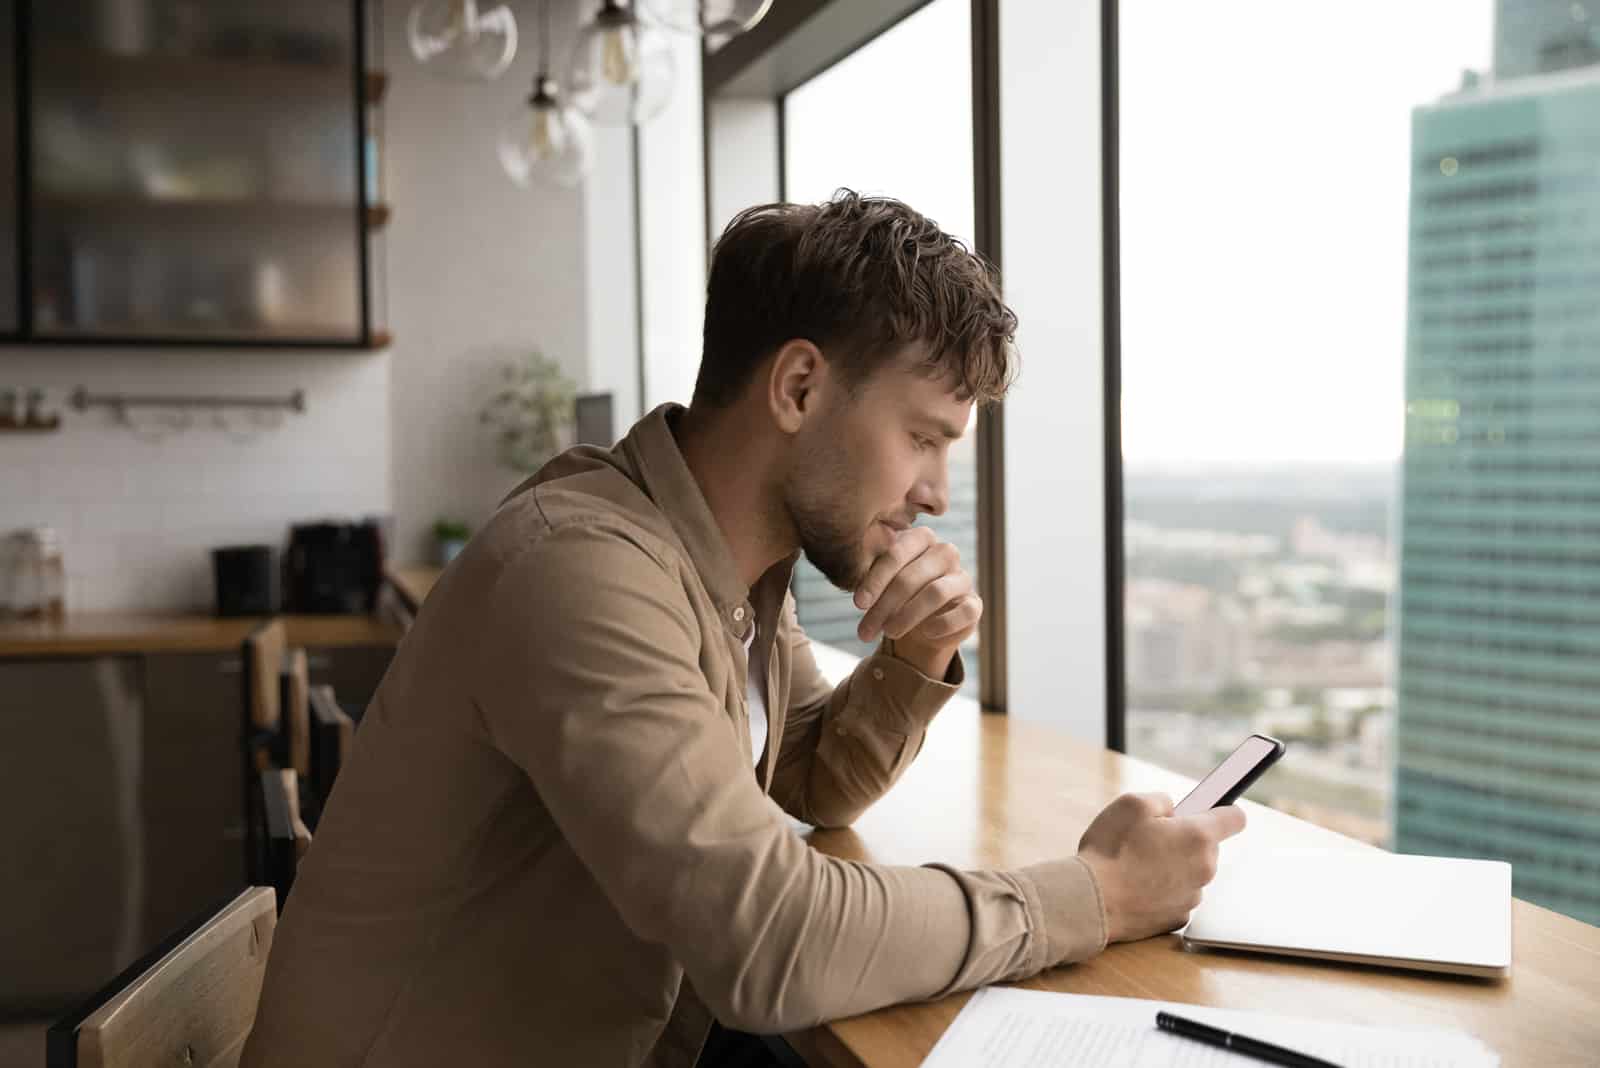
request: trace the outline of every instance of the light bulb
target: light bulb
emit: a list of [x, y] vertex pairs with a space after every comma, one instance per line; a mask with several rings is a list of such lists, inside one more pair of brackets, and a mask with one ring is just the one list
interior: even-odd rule
[[430, 71], [451, 79], [488, 80], [495, 78], [510, 65], [517, 48], [517, 28], [514, 15], [508, 6], [502, 5], [487, 11], [480, 11], [476, 0], [417, 0], [410, 10], [408, 18], [408, 41], [414, 57]]
[[602, 71], [608, 83], [618, 86], [627, 86], [636, 81], [639, 73], [634, 57], [636, 50], [633, 27], [617, 26], [605, 29], [601, 35]]
[[604, 0], [594, 19], [579, 31], [573, 54], [570, 83], [574, 102], [598, 124], [618, 126], [648, 121], [663, 110], [670, 98], [676, 69], [671, 40], [657, 28], [638, 19], [634, 12], [619, 0]]
[[498, 149], [502, 167], [513, 181], [522, 186], [538, 183], [571, 187], [579, 184], [587, 173], [592, 162], [589, 123], [579, 110], [560, 101], [558, 84], [546, 75], [536, 78], [533, 93], [522, 102], [501, 128]]
[[750, 30], [765, 16], [772, 6], [773, 0], [645, 0], [645, 13], [667, 27], [680, 32], [730, 36]]

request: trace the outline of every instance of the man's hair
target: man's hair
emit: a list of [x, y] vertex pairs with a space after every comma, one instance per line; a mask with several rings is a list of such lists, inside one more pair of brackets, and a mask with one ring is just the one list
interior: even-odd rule
[[920, 371], [951, 382], [954, 392], [986, 404], [1003, 396], [1016, 375], [1015, 316], [1001, 299], [995, 267], [898, 199], [864, 196], [842, 188], [828, 202], [812, 205], [774, 203], [745, 209], [730, 222], [715, 245], [708, 284], [702, 358], [692, 402], [712, 408], [726, 407], [738, 397], [759, 364], [789, 340], [806, 339], [817, 345], [831, 366], [853, 390], [909, 343], [923, 342], [929, 351]]

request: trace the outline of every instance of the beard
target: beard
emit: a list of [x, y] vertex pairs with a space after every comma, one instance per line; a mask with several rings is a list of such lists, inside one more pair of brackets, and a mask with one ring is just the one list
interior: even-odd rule
[[871, 565], [865, 545], [868, 522], [857, 525], [847, 518], [856, 510], [848, 492], [853, 465], [846, 450], [834, 440], [805, 447], [783, 485], [783, 503], [805, 558], [834, 586], [845, 592], [855, 592]]

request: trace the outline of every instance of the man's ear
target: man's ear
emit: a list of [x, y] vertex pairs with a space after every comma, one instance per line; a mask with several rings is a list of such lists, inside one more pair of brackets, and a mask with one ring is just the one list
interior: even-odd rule
[[819, 410], [820, 391], [826, 376], [826, 366], [818, 348], [808, 340], [794, 339], [781, 346], [775, 354], [767, 381], [767, 399], [771, 413], [778, 427], [785, 433], [792, 434], [798, 432], [806, 420]]

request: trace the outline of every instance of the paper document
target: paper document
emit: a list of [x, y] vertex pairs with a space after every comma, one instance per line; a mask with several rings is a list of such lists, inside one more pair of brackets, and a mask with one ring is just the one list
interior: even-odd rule
[[1498, 1068], [1499, 1056], [1480, 1040], [1464, 1032], [1350, 1025], [1279, 1015], [1138, 999], [1065, 994], [991, 986], [977, 991], [926, 1059], [922, 1068], [1059, 1068], [1064, 1065], [1113, 1068], [1261, 1068], [1262, 1061], [1156, 1030], [1156, 1012], [1165, 1011], [1333, 1062], [1345, 1068]]

